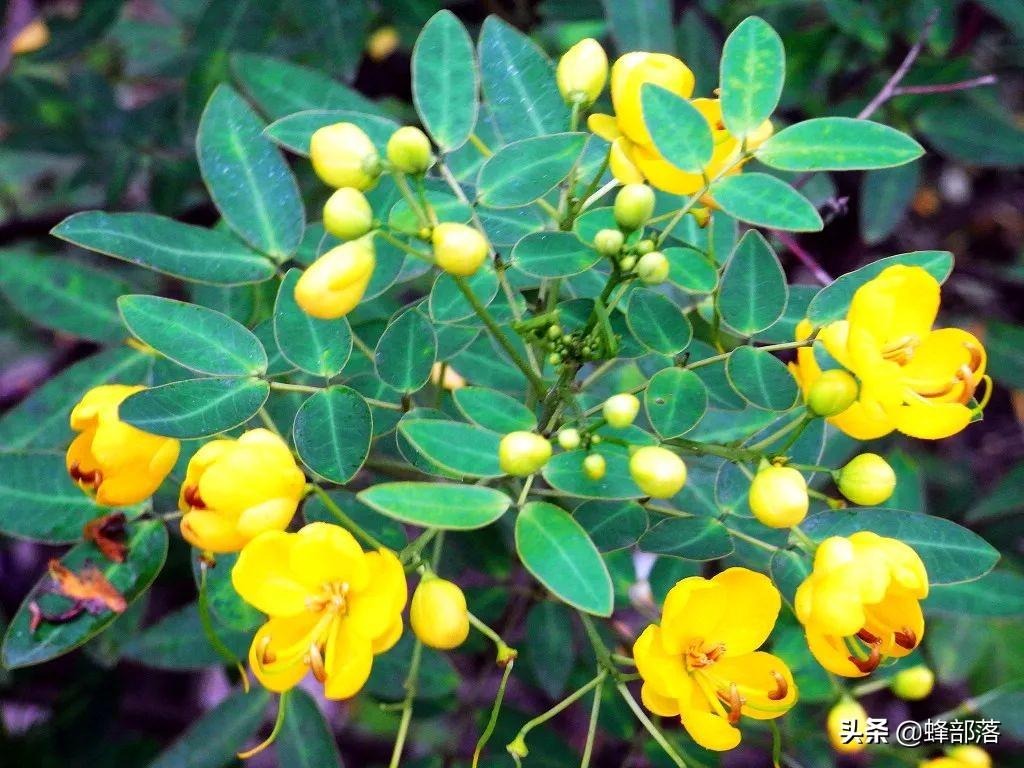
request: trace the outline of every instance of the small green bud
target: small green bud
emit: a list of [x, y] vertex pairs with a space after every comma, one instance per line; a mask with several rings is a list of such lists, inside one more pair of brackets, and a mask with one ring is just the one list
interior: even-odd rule
[[639, 278], [644, 284], [651, 285], [657, 285], [662, 283], [668, 278], [670, 267], [668, 260], [662, 252], [658, 251], [652, 251], [642, 256], [638, 261], [636, 270]]
[[917, 665], [897, 673], [892, 680], [891, 688], [895, 695], [904, 700], [915, 701], [926, 698], [931, 692], [934, 686], [935, 678], [934, 673], [927, 666]]
[[858, 385], [856, 379], [847, 371], [840, 369], [831, 369], [823, 372], [819, 378], [810, 386], [806, 399], [807, 408], [814, 414], [823, 417], [835, 416], [843, 412], [852, 405], [858, 396]]
[[556, 366], [562, 364], [562, 356], [558, 353], [553, 353], [548, 357], [548, 361], [552, 366]]
[[617, 229], [605, 228], [597, 232], [594, 239], [594, 245], [598, 252], [606, 256], [615, 256], [620, 252], [624, 244], [625, 239], [623, 233]]
[[596, 481], [601, 480], [604, 476], [606, 472], [606, 459], [600, 454], [592, 453], [587, 455], [583, 462], [583, 468], [584, 472], [589, 479]]
[[560, 326], [556, 324], [549, 327], [547, 331], [547, 336], [551, 339], [555, 339], [559, 338], [563, 334], [563, 330]]
[[853, 503], [863, 506], [875, 506], [883, 503], [890, 498], [896, 487], [897, 479], [894, 471], [885, 459], [875, 453], [863, 453], [850, 460], [838, 473], [837, 485], [841, 493]]
[[637, 244], [637, 252], [642, 255], [648, 254], [654, 250], [656, 246], [655, 242], [648, 238], [640, 240]]
[[323, 226], [327, 232], [343, 240], [353, 240], [363, 236], [370, 230], [373, 222], [373, 211], [364, 194], [354, 187], [343, 187], [336, 190], [328, 199], [323, 210]]
[[643, 184], [626, 184], [617, 194], [614, 204], [614, 215], [617, 223], [624, 230], [632, 231], [642, 226], [652, 215], [655, 204], [655, 193], [651, 188]]
[[619, 260], [619, 267], [622, 272], [629, 272], [636, 266], [637, 260], [635, 256], [627, 256]]
[[431, 164], [431, 146], [428, 138], [420, 129], [412, 126], [405, 126], [395, 131], [389, 139], [386, 148], [388, 160], [395, 168], [403, 173], [415, 175], [423, 174]]

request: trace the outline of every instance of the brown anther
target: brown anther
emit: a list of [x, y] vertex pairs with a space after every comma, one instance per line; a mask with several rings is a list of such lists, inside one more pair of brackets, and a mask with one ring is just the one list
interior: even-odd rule
[[860, 659], [852, 655], [848, 657], [849, 659], [860, 672], [867, 674], [874, 671], [880, 664], [882, 659], [880, 649], [877, 644], [872, 644], [871, 651], [869, 657], [865, 660]]
[[190, 485], [185, 487], [183, 494], [183, 497], [186, 503], [193, 509], [206, 509], [205, 505], [199, 493], [199, 489], [197, 485]]
[[263, 664], [273, 664], [276, 660], [276, 655], [269, 648], [271, 641], [271, 636], [265, 636], [261, 641], [260, 645], [257, 652], [257, 657], [261, 662]]
[[82, 471], [78, 462], [73, 462], [68, 469], [69, 474], [73, 480], [84, 485], [96, 488], [102, 483], [102, 475], [99, 469], [88, 472]]
[[904, 627], [894, 633], [894, 639], [897, 645], [907, 650], [912, 650], [917, 647], [918, 641], [916, 634], [910, 627]]
[[724, 643], [719, 643], [706, 653], [706, 656], [710, 664], [720, 659], [726, 652], [726, 647]]
[[977, 371], [980, 368], [983, 356], [983, 351], [980, 346], [970, 342], [964, 342], [964, 345], [967, 349], [970, 355], [970, 359], [967, 365], [970, 369], [972, 373]]
[[771, 674], [777, 687], [766, 695], [770, 700], [777, 701], [782, 700], [788, 695], [788, 683], [781, 673], [772, 669]]
[[308, 661], [310, 669], [318, 682], [324, 683], [326, 679], [326, 672], [322, 652], [318, 643], [312, 643], [309, 649]]
[[892, 342], [882, 348], [881, 353], [883, 359], [895, 362], [900, 365], [906, 365], [913, 358], [915, 350], [920, 341], [913, 335], [908, 335]]
[[866, 643], [871, 644], [877, 644], [881, 639], [869, 632], [866, 628], [862, 628], [857, 634], [857, 637]]
[[741, 712], [744, 701], [739, 693], [738, 686], [734, 681], [730, 685], [727, 704], [729, 709], [729, 715], [728, 720], [730, 724], [735, 725], [739, 723], [741, 716]]
[[961, 404], [966, 404], [973, 397], [979, 382], [974, 379], [974, 371], [965, 364], [960, 366], [956, 374], [957, 380], [964, 382], [964, 390], [958, 399]]

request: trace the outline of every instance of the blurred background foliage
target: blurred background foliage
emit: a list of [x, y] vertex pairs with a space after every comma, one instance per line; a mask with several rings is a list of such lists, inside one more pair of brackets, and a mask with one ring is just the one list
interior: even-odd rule
[[[913, 133], [930, 151], [920, 162], [890, 170], [816, 178], [804, 190], [828, 212], [825, 232], [783, 242], [790, 278], [810, 285], [889, 254], [936, 247], [956, 253], [956, 269], [944, 288], [945, 325], [963, 325], [984, 338], [998, 388], [982, 423], [936, 446], [915, 441], [887, 451], [900, 476], [900, 507], [949, 517], [976, 530], [1003, 552], [999, 593], [1016, 599], [986, 600], [985, 579], [951, 600], [932, 605], [924, 654], [941, 683], [929, 699], [909, 705], [882, 691], [865, 699], [872, 716], [921, 719], [957, 706], [967, 697], [1024, 677], [1024, 578], [1020, 578], [1024, 471], [1024, 307], [1018, 299], [1024, 278], [1024, 7], [1020, 0], [540, 0], [485, 0], [444, 4], [431, 0], [0, 0], [0, 248], [47, 255], [40, 280], [74, 281], [82, 269], [101, 271], [110, 286], [110, 301], [127, 290], [178, 292], [149, 272], [68, 247], [47, 234], [64, 217], [80, 209], [150, 210], [202, 225], [215, 224], [216, 212], [204, 193], [193, 149], [200, 110], [218, 82], [234, 82], [270, 120], [303, 109], [328, 107], [375, 111], [412, 123], [408, 56], [419, 29], [440, 6], [448, 5], [475, 33], [486, 14], [497, 14], [529, 33], [554, 57], [580, 38], [596, 36], [613, 49], [663, 51], [681, 55], [697, 74], [699, 96], [711, 93], [724, 34], [748, 14], [759, 13], [782, 34], [788, 55], [783, 117], [858, 113], [917, 41], [923, 51], [902, 85], [910, 90], [887, 102], [874, 118]], [[186, 548], [178, 547], [147, 603], [137, 605], [82, 652], [45, 666], [0, 675], [0, 766], [143, 766], [227, 692], [228, 684], [199, 629]], [[26, 285], [12, 252], [0, 255], [0, 409], [7, 408], [109, 337], [110, 319], [61, 310], [39, 285]], [[524, 617], [530, 641], [492, 744], [503, 745], [526, 718], [583, 680], [584, 646], [573, 641], [564, 607], [541, 602]], [[419, 748], [452, 740], [441, 715], [459, 708], [455, 739], [471, 745], [497, 684], [486, 652], [455, 659], [428, 654], [417, 712]], [[384, 764], [396, 718], [362, 698], [357, 705], [326, 710], [351, 766]], [[824, 703], [833, 696], [826, 678], [794, 665], [806, 705], [785, 719], [786, 736], [802, 766], [831, 765], [823, 733]], [[183, 737], [196, 754], [166, 753], [160, 765], [223, 766], [218, 738], [260, 718], [262, 699], [227, 699]], [[0, 626], [33, 583], [51, 552], [42, 546], [0, 540]], [[645, 748], [620, 700], [609, 697], [603, 710], [601, 765], [661, 765]], [[1013, 684], [982, 701], [981, 712], [1003, 720], [1004, 745], [994, 751], [998, 765], [1013, 765], [1024, 737], [1024, 689]], [[572, 711], [532, 735], [529, 766], [570, 765], [585, 713]], [[190, 298], [251, 322], [266, 314], [272, 301], [259, 286], [191, 288]], [[491, 528], [468, 547], [454, 535], [451, 549], [484, 574], [507, 576], [509, 556]], [[495, 622], [528, 605], [484, 577], [468, 594], [473, 611]], [[655, 597], [696, 566], [663, 557], [649, 577]], [[400, 698], [401, 665], [376, 670], [369, 693], [381, 701]], [[996, 86], [919, 96], [915, 86], [962, 81], [989, 74], [997, 76]], [[609, 555], [623, 602], [633, 574], [627, 553]], [[324, 195], [304, 162], [294, 168], [312, 205]], [[720, 758], [725, 766], [757, 765], [755, 753], [739, 750]], [[798, 629], [781, 628], [776, 647], [800, 646]], [[414, 766], [458, 765], [447, 758], [423, 756]], [[883, 751], [872, 756], [871, 765], [900, 764]], [[246, 637], [227, 634], [224, 641], [243, 649]], [[718, 760], [686, 748], [699, 765]], [[506, 765], [507, 757], [490, 757], [485, 765]], [[921, 39], [934, 7], [938, 18]], [[275, 765], [269, 753], [252, 764]], [[301, 695], [290, 706], [311, 706]]]

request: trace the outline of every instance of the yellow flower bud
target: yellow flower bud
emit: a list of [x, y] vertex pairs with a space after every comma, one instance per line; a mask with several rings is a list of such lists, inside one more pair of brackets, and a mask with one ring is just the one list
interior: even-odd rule
[[618, 429], [622, 429], [632, 424], [638, 413], [640, 405], [639, 400], [633, 395], [626, 392], [609, 397], [603, 405], [602, 414], [609, 426]]
[[948, 749], [947, 752], [948, 757], [954, 760], [963, 768], [991, 768], [992, 763], [991, 758], [987, 752], [982, 748], [976, 745], [963, 745]]
[[466, 601], [464, 594], [458, 585], [446, 580], [434, 577], [426, 577], [419, 585], [413, 595], [410, 606], [410, 623], [414, 632], [421, 642], [430, 647], [443, 650], [455, 649], [466, 640], [470, 628]]
[[655, 202], [655, 194], [651, 188], [643, 184], [636, 183], [623, 186], [616, 196], [613, 209], [616, 222], [625, 230], [634, 230], [646, 223], [653, 213]]
[[667, 449], [657, 446], [646, 446], [639, 449], [632, 455], [629, 466], [632, 479], [646, 495], [655, 498], [669, 498], [679, 492], [685, 484], [687, 473], [686, 466], [680, 457]]
[[400, 44], [400, 39], [397, 31], [394, 26], [387, 25], [377, 29], [367, 39], [365, 48], [368, 58], [375, 62], [379, 62], [391, 56]]
[[558, 434], [557, 439], [560, 446], [563, 450], [570, 451], [579, 447], [581, 440], [578, 430], [574, 428], [563, 428]]
[[118, 414], [120, 404], [129, 396], [146, 388], [142, 386], [115, 385], [99, 385], [87, 392], [70, 413], [70, 426], [79, 435], [71, 442], [66, 455], [66, 465], [69, 475], [83, 491], [94, 497], [97, 503], [106, 506], [119, 506], [135, 504], [149, 498], [172, 470], [179, 455], [180, 443], [175, 439], [147, 433], [121, 421]]
[[372, 276], [375, 265], [375, 251], [370, 235], [345, 243], [332, 249], [323, 255], [304, 272], [296, 284], [294, 293], [296, 302], [309, 315], [323, 319], [333, 319], [346, 315], [358, 305]]
[[298, 467], [287, 443], [269, 430], [260, 428], [247, 431], [237, 439], [218, 439], [205, 443], [190, 460], [179, 496], [179, 508], [185, 513], [181, 522], [181, 532], [184, 538], [199, 549], [217, 552], [240, 551], [250, 540], [267, 531], [283, 531], [291, 521], [303, 494], [306, 477]]
[[605, 476], [606, 470], [606, 460], [601, 454], [591, 453], [584, 458], [583, 467], [584, 472], [589, 479], [596, 481], [600, 480]]
[[832, 369], [822, 373], [809, 389], [806, 398], [807, 407], [813, 414], [823, 417], [835, 416], [845, 411], [857, 400], [859, 389], [856, 379], [846, 371], [841, 369]]
[[431, 147], [429, 139], [420, 128], [412, 126], [405, 126], [395, 131], [390, 137], [386, 147], [388, 160], [395, 168], [403, 173], [415, 175], [423, 174], [431, 164]]
[[351, 187], [344, 187], [335, 191], [328, 199], [323, 210], [323, 227], [329, 233], [343, 240], [353, 240], [366, 234], [371, 228], [373, 220], [373, 211], [363, 192]]
[[768, 466], [758, 472], [753, 479], [749, 493], [749, 505], [755, 517], [764, 525], [774, 528], [788, 528], [798, 524], [805, 518], [809, 507], [809, 500], [806, 481], [799, 471], [790, 467]]
[[562, 57], [557, 68], [556, 77], [558, 86], [564, 100], [569, 104], [578, 104], [582, 106], [588, 106], [596, 101], [605, 86], [608, 74], [608, 62], [606, 53], [600, 44], [591, 37], [574, 44]]
[[10, 51], [12, 55], [18, 55], [33, 52], [47, 45], [50, 40], [50, 33], [48, 27], [42, 19], [37, 17], [19, 31], [10, 43]]
[[481, 233], [474, 228], [463, 224], [445, 222], [438, 225], [433, 229], [432, 239], [434, 256], [437, 266], [450, 274], [461, 276], [472, 276], [484, 261], [488, 252], [487, 242]]
[[551, 457], [552, 449], [550, 442], [542, 436], [533, 432], [517, 431], [508, 434], [503, 437], [499, 445], [499, 463], [502, 471], [508, 474], [518, 476], [527, 476], [536, 472], [544, 466]]
[[670, 267], [668, 260], [661, 251], [652, 251], [642, 256], [638, 262], [636, 268], [637, 275], [642, 282], [647, 285], [658, 285], [662, 283], [668, 278]]
[[897, 480], [894, 470], [882, 457], [872, 453], [864, 453], [855, 457], [839, 471], [837, 484], [842, 494], [853, 503], [863, 506], [873, 506], [881, 504], [888, 500], [894, 492]]
[[868, 715], [864, 708], [855, 700], [847, 698], [842, 700], [831, 709], [827, 717], [827, 730], [830, 743], [835, 750], [842, 753], [856, 753], [862, 751], [866, 747], [865, 736], [865, 729]]
[[594, 243], [596, 250], [603, 255], [608, 256], [615, 256], [620, 252], [623, 246], [625, 238], [621, 230], [609, 228], [605, 228], [598, 231], [595, 236]]
[[894, 676], [891, 685], [892, 692], [900, 698], [911, 701], [916, 701], [926, 698], [931, 692], [934, 686], [935, 676], [931, 669], [923, 665], [918, 665], [901, 671]]
[[310, 157], [314, 170], [319, 178], [327, 184], [336, 188], [353, 187], [359, 190], [366, 190], [373, 186], [380, 174], [380, 159], [377, 149], [365, 132], [353, 123], [342, 122], [322, 127], [312, 134], [310, 145]]

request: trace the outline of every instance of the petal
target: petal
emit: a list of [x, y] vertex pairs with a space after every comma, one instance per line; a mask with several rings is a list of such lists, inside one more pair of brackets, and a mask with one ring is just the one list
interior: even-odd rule
[[919, 602], [910, 596], [891, 591], [882, 602], [868, 606], [866, 628], [871, 632], [882, 638], [884, 642], [882, 650], [886, 655], [900, 658], [912, 652], [914, 648], [906, 648], [895, 643], [891, 638], [891, 633], [909, 629], [913, 632], [918, 644], [924, 636], [925, 626], [924, 618]]
[[923, 394], [948, 384], [955, 379], [959, 370], [964, 366], [973, 371], [978, 379], [984, 374], [986, 359], [984, 348], [974, 335], [957, 328], [948, 328], [934, 331], [927, 335], [919, 346], [915, 348], [912, 359], [903, 367], [903, 375], [908, 385]]
[[838, 568], [815, 579], [812, 597], [812, 606], [809, 624], [830, 635], [843, 636], [856, 634], [864, 625], [865, 617], [861, 594], [861, 563], [856, 563]]
[[623, 135], [618, 128], [615, 117], [611, 115], [595, 113], [589, 116], [587, 122], [588, 128], [595, 134], [607, 141], [611, 142]]
[[609, 166], [614, 177], [623, 184], [636, 183], [642, 183], [644, 179], [643, 175], [632, 160], [631, 153], [631, 146], [628, 139], [622, 137], [614, 140], [610, 149]]
[[806, 637], [809, 649], [822, 667], [835, 674], [846, 677], [862, 677], [866, 674], [858, 669], [850, 660], [850, 654], [842, 639], [834, 636], [827, 635], [809, 626], [806, 631]]
[[132, 386], [113, 384], [97, 386], [88, 391], [73, 409], [70, 415], [70, 427], [76, 431], [82, 431], [96, 424], [101, 417], [116, 419], [118, 406], [129, 396], [145, 388], [141, 386]]
[[306, 611], [306, 599], [310, 592], [309, 587], [300, 580], [291, 567], [293, 549], [299, 534], [271, 531], [259, 535], [245, 546], [232, 570], [232, 584], [241, 597], [259, 610], [272, 616], [293, 616]]
[[346, 582], [352, 592], [359, 592], [367, 587], [369, 571], [363, 550], [351, 533], [337, 525], [315, 521], [303, 527], [297, 534], [290, 555], [290, 568], [302, 582], [314, 588], [329, 582]]
[[940, 403], [932, 404], [916, 399], [895, 410], [895, 428], [902, 433], [912, 437], [931, 440], [941, 439], [959, 433], [970, 423], [973, 416], [971, 409], [959, 403]]
[[384, 634], [373, 640], [372, 645], [372, 651], [374, 655], [385, 653], [393, 647], [400, 639], [404, 630], [404, 626], [401, 614], [397, 614], [393, 623]]
[[682, 656], [668, 653], [662, 643], [662, 634], [658, 625], [649, 625], [634, 643], [633, 652], [638, 671], [646, 684], [654, 691], [665, 697], [679, 699], [689, 695], [692, 685]]
[[781, 597], [778, 590], [767, 576], [742, 567], [732, 567], [716, 575], [711, 581], [723, 589], [724, 605], [725, 609], [718, 624], [707, 636], [706, 641], [712, 644], [725, 643], [727, 656], [749, 654], [765, 643], [774, 628], [781, 606]]
[[647, 147], [640, 145], [635, 145], [633, 157], [640, 171], [652, 185], [659, 189], [673, 194], [688, 195], [693, 194], [701, 189], [704, 185], [702, 174], [686, 173], [667, 161], [652, 147]]
[[364, 590], [350, 592], [347, 617], [353, 628], [368, 639], [373, 640], [386, 634], [393, 628], [395, 618], [399, 617], [406, 601], [407, 591], [404, 569], [396, 556], [388, 550], [383, 549], [364, 555], [368, 573], [368, 579]]
[[292, 498], [275, 498], [249, 508], [242, 512], [237, 521], [237, 532], [247, 540], [265, 531], [272, 530], [285, 530], [294, 515], [298, 502]]
[[656, 715], [663, 717], [677, 716], [680, 712], [678, 701], [674, 698], [663, 696], [655, 691], [650, 684], [644, 683], [641, 689], [641, 700], [645, 707]]
[[664, 602], [661, 629], [662, 642], [666, 651], [675, 654], [685, 654], [693, 642], [711, 640], [710, 631], [717, 626], [725, 610], [724, 603], [719, 599], [722, 593], [711, 580], [700, 577], [688, 577], [678, 582], [668, 593]]
[[299, 617], [284, 619], [271, 619], [259, 628], [250, 647], [248, 656], [250, 668], [263, 686], [269, 690], [276, 692], [282, 692], [296, 686], [306, 675], [308, 668], [303, 662], [303, 654], [289, 654], [294, 657], [289, 663], [271, 664], [264, 664], [257, 658], [257, 654], [263, 651], [265, 639], [270, 638], [267, 649], [271, 655], [300, 643], [317, 622], [314, 614], [306, 614]]
[[619, 127], [634, 142], [649, 144], [651, 139], [643, 120], [641, 101], [641, 89], [644, 84], [654, 83], [686, 99], [692, 95], [695, 79], [690, 69], [680, 60], [667, 54], [651, 53], [641, 53], [624, 55], [612, 67], [612, 96]]
[[[797, 702], [798, 692], [790, 670], [782, 660], [771, 654], [763, 652], [755, 652], [736, 657], [728, 655], [709, 668], [709, 674], [716, 679], [738, 684], [743, 701], [742, 714], [757, 719], [771, 719], [781, 716]], [[775, 674], [780, 675], [785, 683], [785, 696], [777, 700], [771, 699], [768, 694], [777, 692], [779, 687]]]
[[198, 549], [218, 553], [234, 552], [242, 549], [249, 540], [239, 534], [232, 519], [215, 511], [197, 510], [185, 514], [181, 521], [180, 530], [183, 538]]
[[828, 421], [846, 434], [855, 439], [864, 441], [879, 438], [892, 432], [896, 427], [896, 419], [887, 412], [875, 404], [856, 401], [846, 410], [834, 417], [830, 417]]
[[886, 268], [878, 276], [859, 288], [853, 298], [847, 317], [851, 327], [858, 327], [870, 333], [881, 343], [912, 337], [922, 341], [930, 331], [938, 311], [940, 299], [940, 287], [938, 281], [921, 267], [897, 265]]
[[705, 708], [684, 706], [681, 711], [681, 720], [688, 733], [699, 745], [707, 749], [717, 751], [726, 751], [734, 748], [740, 744], [741, 734], [739, 730], [730, 724], [726, 718]]
[[325, 696], [330, 699], [346, 699], [352, 697], [362, 688], [369, 676], [372, 666], [373, 656], [371, 642], [353, 630], [350, 623], [343, 619], [335, 623], [328, 637], [325, 653], [325, 669], [327, 677], [325, 683]]

